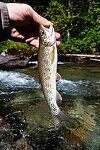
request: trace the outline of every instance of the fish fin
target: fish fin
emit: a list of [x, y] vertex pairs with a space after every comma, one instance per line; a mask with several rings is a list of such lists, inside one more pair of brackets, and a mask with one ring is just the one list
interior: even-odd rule
[[57, 90], [56, 92], [56, 101], [59, 102], [57, 101], [62, 101], [62, 98], [59, 92]]
[[69, 120], [68, 119], [68, 118], [60, 109], [58, 113], [59, 114], [53, 115], [53, 116], [55, 128], [57, 131], [59, 129], [61, 122]]
[[61, 75], [58, 73], [56, 73], [56, 80], [60, 80], [61, 79]]

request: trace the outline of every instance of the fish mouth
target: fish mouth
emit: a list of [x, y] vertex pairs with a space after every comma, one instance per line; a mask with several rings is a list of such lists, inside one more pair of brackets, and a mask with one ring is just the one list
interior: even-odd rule
[[52, 32], [53, 28], [53, 26], [51, 25], [48, 27], [43, 26], [45, 25], [40, 25], [40, 28], [42, 28], [47, 31], [50, 32]]
[[43, 39], [44, 42], [48, 44], [47, 45], [51, 47], [53, 45], [56, 43], [55, 31], [54, 30], [53, 25], [50, 25], [48, 28], [43, 25], [40, 25], [40, 31], [41, 29], [44, 30], [45, 34], [44, 38]]
[[40, 29], [43, 29], [45, 32], [46, 30], [46, 32], [48, 36], [48, 38], [51, 36], [55, 33], [54, 30], [53, 26], [51, 25], [48, 27], [43, 26], [45, 25], [40, 25]]

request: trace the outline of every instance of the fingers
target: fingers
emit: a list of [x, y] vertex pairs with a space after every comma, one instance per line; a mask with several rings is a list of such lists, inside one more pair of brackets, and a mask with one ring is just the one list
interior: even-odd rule
[[[27, 42], [30, 44], [36, 47], [37, 49], [39, 46], [39, 40], [38, 39], [34, 39], [34, 40]], [[60, 46], [60, 41], [56, 41], [57, 46]]]
[[60, 46], [60, 34], [56, 32], [55, 35], [56, 33], [56, 42], [57, 46]]
[[[39, 48], [39, 40], [32, 40], [34, 41], [30, 41], [29, 43], [37, 48]], [[58, 47], [60, 45], [60, 41], [59, 41], [56, 42]]]
[[39, 39], [36, 39], [32, 41], [29, 43], [37, 48], [39, 48]]
[[55, 35], [56, 33], [56, 40], [60, 40], [60, 33], [56, 32]]
[[60, 41], [55, 42], [57, 43], [57, 46], [60, 46]]
[[[39, 46], [39, 37], [37, 37], [31, 36], [26, 38], [26, 37], [22, 35], [14, 28], [12, 28], [11, 31], [10, 35], [10, 39], [17, 41], [24, 42], [28, 43], [38, 48]], [[56, 32], [55, 35], [56, 33], [56, 41], [58, 47], [60, 44], [60, 34]]]
[[18, 32], [15, 28], [11, 28], [9, 34], [9, 39], [16, 41], [24, 42], [25, 41], [25, 37]]
[[[38, 48], [39, 46], [39, 36], [38, 38], [30, 37], [31, 38], [27, 38], [25, 41], [25, 42], [30, 44]], [[56, 32], [55, 35], [56, 33], [56, 42], [57, 46], [60, 46], [60, 34]]]

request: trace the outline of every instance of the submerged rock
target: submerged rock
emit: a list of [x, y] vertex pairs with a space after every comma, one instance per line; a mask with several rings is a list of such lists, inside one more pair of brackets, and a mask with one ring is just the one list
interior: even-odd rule
[[32, 52], [28, 49], [23, 49], [25, 48], [21, 49], [23, 48], [20, 49], [16, 48], [10, 48], [12, 49], [8, 49], [2, 52], [0, 56], [0, 68], [12, 68], [25, 67], [29, 64], [28, 63], [32, 56]]
[[4, 120], [2, 116], [0, 116], [0, 127], [3, 127], [4, 123]]
[[28, 150], [28, 146], [26, 138], [22, 137], [20, 139], [16, 141], [16, 147], [21, 150]]

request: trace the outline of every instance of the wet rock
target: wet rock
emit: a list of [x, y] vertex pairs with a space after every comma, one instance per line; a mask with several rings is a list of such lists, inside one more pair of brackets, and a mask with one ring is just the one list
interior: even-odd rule
[[44, 128], [40, 127], [42, 128], [39, 128], [35, 130], [34, 131], [32, 134], [30, 134], [29, 140], [31, 145], [33, 149], [40, 150], [76, 150], [71, 146], [70, 146], [68, 142], [62, 137], [61, 132], [51, 129]]
[[0, 126], [1, 128], [4, 124], [4, 120], [2, 116], [0, 116]]
[[10, 48], [12, 49], [8, 49], [2, 52], [0, 56], [0, 68], [12, 68], [25, 67], [29, 64], [28, 63], [32, 56], [32, 52], [28, 49], [22, 49], [14, 48]]
[[[20, 117], [19, 117], [14, 114], [9, 114], [5, 116], [5, 121], [8, 125], [9, 123], [10, 128], [14, 129], [13, 130], [13, 134], [18, 136], [15, 136], [16, 139], [21, 137], [21, 135], [20, 131], [24, 131], [26, 128], [27, 124], [24, 119], [23, 122]], [[17, 131], [17, 129], [18, 129], [18, 130]]]
[[16, 147], [21, 150], [28, 150], [28, 147], [27, 140], [23, 137], [21, 138], [20, 139], [16, 141]]

